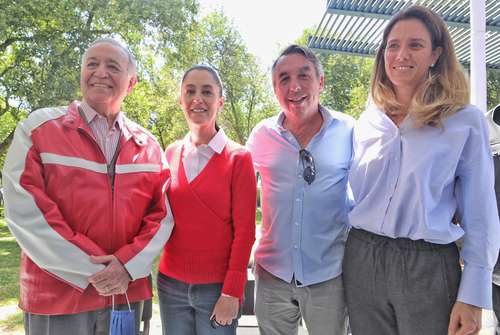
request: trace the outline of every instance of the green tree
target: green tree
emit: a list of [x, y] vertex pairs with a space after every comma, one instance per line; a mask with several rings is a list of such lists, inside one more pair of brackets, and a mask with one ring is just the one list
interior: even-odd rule
[[[134, 90], [133, 96], [142, 95], [141, 104], [148, 104], [155, 100], [150, 109], [154, 111], [148, 119], [150, 127], [163, 146], [167, 145], [173, 141], [182, 137], [187, 131], [187, 125], [181, 108], [179, 104], [180, 85], [181, 77], [186, 69], [198, 63], [206, 63], [218, 70], [224, 85], [225, 105], [218, 118], [218, 122], [223, 128], [230, 138], [240, 143], [244, 143], [254, 125], [263, 118], [277, 112], [277, 107], [272, 97], [272, 92], [264, 73], [257, 65], [254, 57], [246, 48], [239, 34], [226, 16], [220, 12], [213, 12], [201, 19], [185, 37], [186, 43], [190, 48], [185, 50], [185, 55], [177, 55], [174, 67], [171, 61], [167, 60], [161, 66], [155, 65], [154, 57], [148, 62], [153, 80], [142, 84]], [[168, 46], [164, 54], [168, 55]]]
[[[13, 137], [14, 125], [31, 111], [44, 106], [65, 105], [72, 99], [79, 97], [79, 72], [81, 55], [93, 40], [99, 37], [110, 36], [124, 40], [131, 48], [142, 65], [142, 49], [169, 51], [163, 54], [165, 60], [176, 65], [189, 48], [184, 38], [194, 29], [198, 7], [196, 0], [118, 0], [112, 1], [92, 0], [88, 1], [72, 0], [61, 1], [39, 0], [26, 0], [20, 1], [0, 0], [0, 90], [0, 158], [4, 154]], [[150, 80], [151, 73], [139, 71], [141, 81], [146, 82]], [[131, 103], [137, 110], [134, 116], [138, 116], [143, 109], [141, 104]]]
[[277, 112], [277, 106], [272, 97], [272, 91], [267, 76], [258, 66], [254, 56], [250, 54], [243, 43], [240, 35], [224, 14], [220, 12], [213, 12], [202, 19], [200, 26], [202, 28], [200, 42], [200, 49], [202, 53], [202, 60], [218, 69], [225, 86], [225, 94], [226, 100], [224, 110], [220, 117], [220, 121], [231, 137], [241, 143], [245, 142], [251, 130], [258, 121]]
[[366, 103], [369, 92], [370, 79], [373, 60], [365, 57], [336, 54], [321, 54], [320, 59], [324, 65], [325, 77], [325, 88], [322, 96], [324, 105], [333, 109], [347, 113], [357, 118], [365, 108]]
[[487, 75], [487, 106], [488, 110], [489, 110], [500, 104], [500, 70], [488, 70]]

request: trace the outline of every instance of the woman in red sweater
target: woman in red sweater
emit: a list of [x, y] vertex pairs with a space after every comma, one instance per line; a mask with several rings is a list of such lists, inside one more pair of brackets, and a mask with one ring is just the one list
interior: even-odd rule
[[164, 335], [185, 335], [236, 334], [237, 320], [247, 277], [247, 266], [252, 246], [255, 239], [255, 220], [256, 188], [255, 177], [250, 153], [242, 146], [228, 139], [216, 122], [217, 115], [224, 105], [223, 88], [219, 75], [211, 66], [197, 65], [186, 71], [182, 79], [180, 102], [190, 130], [183, 139], [172, 144], [165, 151], [171, 170], [172, 180], [168, 195], [175, 222], [174, 229], [162, 255], [159, 268], [158, 283], [161, 316]]

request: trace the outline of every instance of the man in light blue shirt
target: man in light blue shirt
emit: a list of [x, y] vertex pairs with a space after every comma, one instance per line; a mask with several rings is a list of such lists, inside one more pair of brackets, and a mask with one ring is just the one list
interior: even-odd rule
[[272, 72], [274, 91], [282, 109], [281, 113], [258, 124], [251, 133], [247, 145], [252, 154], [255, 168], [262, 176], [262, 208], [263, 212], [262, 235], [255, 254], [257, 291], [255, 308], [261, 334], [297, 334], [299, 321], [303, 317], [310, 335], [337, 334], [346, 334], [347, 319], [341, 271], [342, 260], [347, 232], [347, 175], [352, 155], [352, 137], [353, 119], [346, 115], [329, 111], [319, 104], [319, 96], [324, 86], [323, 70], [317, 58], [308, 48], [292, 45], [283, 51], [273, 65]]

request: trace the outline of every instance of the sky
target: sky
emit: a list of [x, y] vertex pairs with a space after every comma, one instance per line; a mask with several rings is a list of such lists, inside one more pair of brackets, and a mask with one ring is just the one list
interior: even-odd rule
[[226, 16], [230, 18], [241, 35], [249, 51], [256, 56], [258, 61], [264, 69], [269, 69], [280, 50], [300, 37], [306, 28], [316, 27], [320, 22], [326, 10], [327, 0], [199, 0], [202, 15], [215, 10], [222, 10]]

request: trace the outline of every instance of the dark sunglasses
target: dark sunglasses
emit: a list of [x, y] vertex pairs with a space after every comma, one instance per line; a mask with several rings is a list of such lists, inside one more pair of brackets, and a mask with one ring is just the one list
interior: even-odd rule
[[304, 168], [303, 173], [303, 177], [304, 179], [309, 185], [315, 180], [316, 172], [314, 160], [312, 154], [308, 151], [302, 148], [299, 152], [301, 161]]

